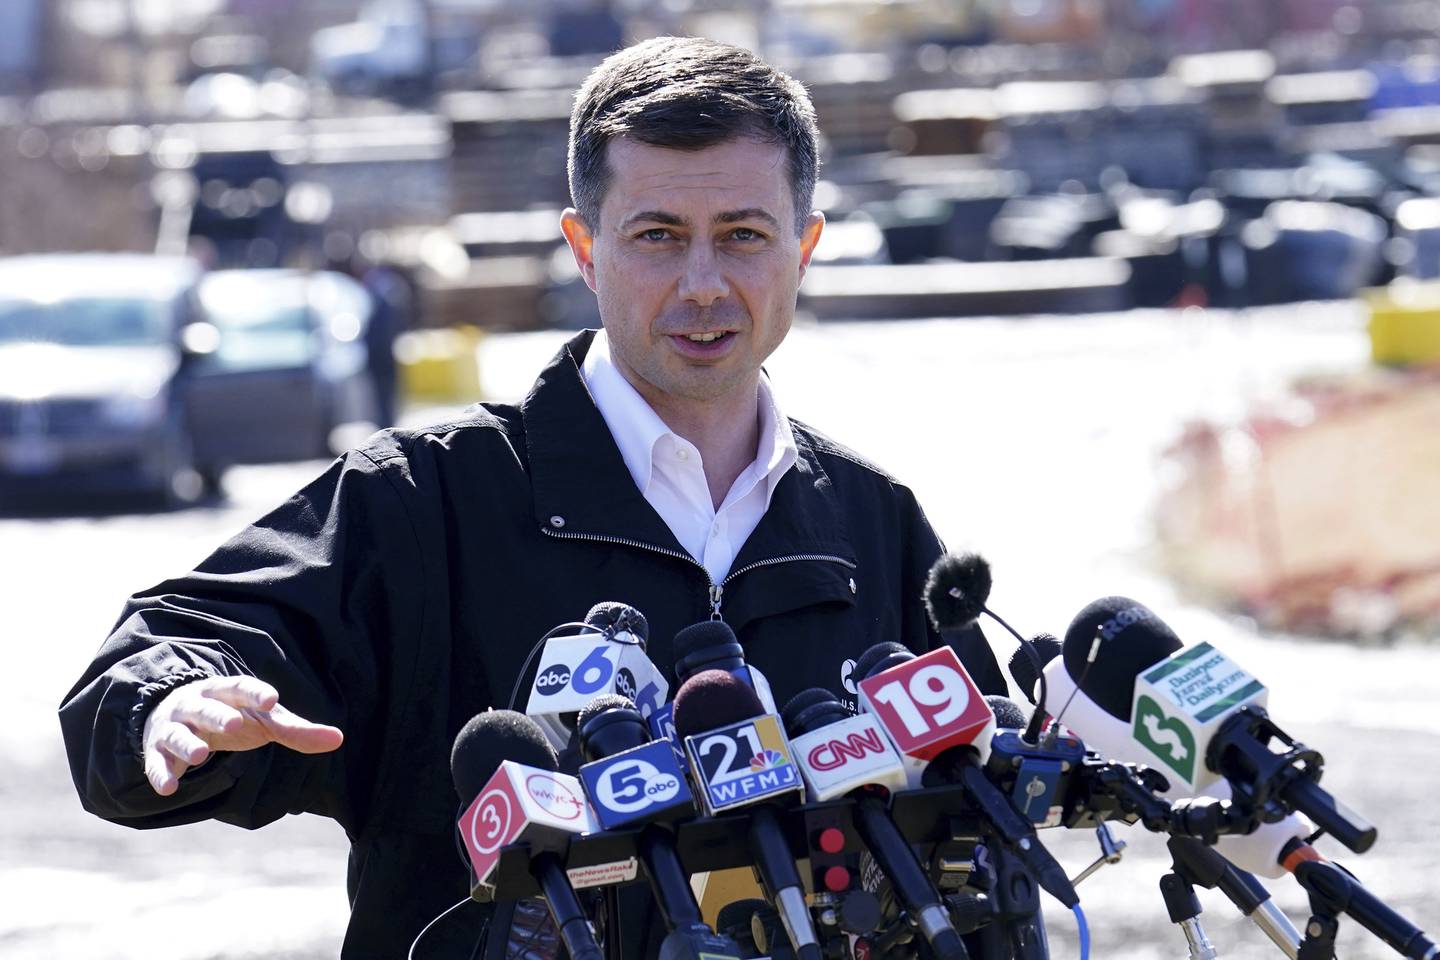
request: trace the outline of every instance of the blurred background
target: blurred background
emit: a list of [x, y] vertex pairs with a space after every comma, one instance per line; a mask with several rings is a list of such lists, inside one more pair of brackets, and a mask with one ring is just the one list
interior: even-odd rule
[[[1440, 931], [1439, 843], [1423, 830], [1440, 778], [1431, 712], [1440, 693], [1440, 238], [1440, 5], [1402, 0], [528, 0], [8, 0], [0, 6], [0, 589], [17, 691], [0, 701], [0, 746], [4, 752], [0, 950], [6, 957], [320, 957], [336, 955], [345, 920], [343, 835], [330, 822], [295, 817], [252, 835], [213, 824], [142, 834], [85, 817], [73, 796], [52, 712], [131, 592], [188, 568], [377, 427], [418, 423], [481, 399], [517, 399], [568, 333], [599, 321], [560, 235], [568, 115], [576, 85], [609, 50], [658, 33], [700, 34], [750, 47], [807, 84], [819, 113], [825, 159], [815, 201], [829, 222], [801, 292], [795, 330], [768, 366], [786, 409], [868, 454], [914, 487], [950, 547], [983, 550], [997, 570], [993, 606], [1023, 630], [1061, 632], [1075, 611], [1102, 594], [1135, 595], [1193, 641], [1212, 639], [1269, 683], [1275, 718], [1328, 756], [1325, 785], [1382, 827], [1376, 850], [1351, 865], [1374, 890], [1433, 933]], [[1184, 949], [1156, 892], [1164, 847], [1135, 834], [1125, 860], [1083, 884], [1099, 956], [1156, 957]], [[1274, 949], [1215, 897], [1205, 918], [1222, 955], [1257, 957]], [[1093, 839], [1046, 835], [1073, 874], [1097, 855]], [[1348, 923], [1345, 956], [1387, 956], [1386, 947]], [[1065, 913], [1051, 917], [1056, 954], [1076, 949]], [[1292, 882], [1275, 893], [1298, 924], [1308, 908]]]

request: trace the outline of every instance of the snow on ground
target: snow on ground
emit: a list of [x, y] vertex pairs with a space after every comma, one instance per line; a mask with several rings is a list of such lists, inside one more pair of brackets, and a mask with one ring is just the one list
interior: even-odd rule
[[[1271, 711], [1283, 726], [1327, 755], [1325, 785], [1380, 826], [1377, 848], [1361, 859], [1326, 847], [1408, 917], [1440, 935], [1440, 842], [1426, 829], [1440, 782], [1440, 744], [1422, 735], [1440, 691], [1440, 645], [1384, 649], [1257, 635], [1250, 624], [1187, 604], [1150, 565], [1150, 512], [1158, 480], [1158, 455], [1189, 416], [1236, 418], [1255, 400], [1276, 395], [1295, 373], [1353, 369], [1367, 362], [1362, 315], [1351, 305], [1301, 305], [1249, 314], [1144, 312], [1084, 317], [799, 325], [768, 366], [784, 408], [880, 463], [914, 488], [950, 548], [979, 550], [991, 560], [996, 579], [991, 605], [1023, 632], [1063, 632], [1074, 613], [1095, 597], [1121, 593], [1149, 605], [1189, 641], [1212, 640], [1271, 685]], [[0, 955], [9, 958], [173, 958], [334, 957], [345, 925], [344, 838], [333, 824], [312, 817], [290, 818], [252, 835], [217, 823], [139, 833], [100, 822], [79, 810], [60, 748], [54, 709], [108, 629], [126, 594], [189, 567], [218, 542], [316, 474], [322, 464], [237, 469], [227, 481], [228, 501], [168, 515], [0, 519], [0, 597], [6, 600], [12, 692], [0, 701], [0, 752], [8, 763], [0, 794], [7, 816], [0, 824]], [[1165, 865], [1159, 840], [1130, 828], [1126, 860], [1081, 885], [1097, 957], [1139, 960], [1180, 954], [1184, 940], [1166, 921], [1156, 885]], [[482, 382], [489, 397], [517, 399], [565, 337], [562, 333], [492, 336], [481, 345]], [[1224, 957], [1274, 957], [1273, 949], [1216, 895], [1202, 892], [1207, 929]], [[1044, 839], [1073, 874], [1094, 858], [1090, 835], [1049, 831]], [[1345, 958], [1388, 956], [1388, 949], [1348, 921], [1340, 940]], [[1072, 917], [1048, 913], [1056, 957], [1076, 956]], [[1276, 900], [1299, 924], [1305, 900], [1290, 881], [1275, 881]], [[987, 631], [1002, 661], [1012, 646], [994, 629]]]

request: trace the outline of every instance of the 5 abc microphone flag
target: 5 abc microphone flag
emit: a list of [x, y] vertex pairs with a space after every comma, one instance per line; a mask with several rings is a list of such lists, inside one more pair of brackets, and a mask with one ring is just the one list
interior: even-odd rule
[[[484, 714], [489, 754], [464, 761], [460, 734], [453, 760], [457, 789], [466, 805], [458, 824], [479, 899], [544, 896], [571, 956], [603, 955], [575, 890], [648, 880], [667, 930], [661, 957], [744, 957], [777, 950], [776, 935], [757, 945], [742, 929], [705, 924], [688, 879], [699, 872], [749, 866], [789, 949], [802, 959], [914, 956], [922, 940], [941, 959], [968, 956], [960, 935], [977, 931], [986, 956], [1046, 956], [1037, 892], [1042, 887], [1079, 913], [1076, 891], [1039, 841], [1035, 827], [1142, 822], [1148, 829], [1252, 843], [1248, 854], [1271, 867], [1281, 860], [1319, 903], [1327, 890], [1344, 910], [1407, 957], [1436, 960], [1433, 942], [1357, 885], [1342, 883], [1308, 844], [1299, 810], [1321, 806], [1326, 825], [1355, 850], [1374, 842], [1374, 829], [1318, 788], [1319, 757], [1285, 737], [1264, 714], [1265, 687], [1208, 644], [1182, 649], [1153, 614], [1129, 601], [1085, 608], [1050, 665], [1033, 671], [1079, 706], [1057, 719], [1055, 689], [1028, 730], [997, 729], [996, 715], [950, 647], [917, 655], [898, 644], [878, 643], [859, 658], [854, 672], [859, 713], [825, 690], [804, 691], [778, 717], [766, 678], [746, 663], [740, 643], [722, 621], [699, 623], [676, 636], [676, 697], [647, 655], [644, 617], [618, 603], [598, 606], [574, 636], [547, 636], [524, 716], [503, 711]], [[932, 573], [929, 592], [945, 591], [944, 610], [983, 611], [989, 576], [976, 591], [972, 562], [948, 582]], [[1301, 939], [1278, 910], [1252, 891], [1244, 908], [1288, 953]], [[1127, 733], [1118, 760], [1086, 751], [1088, 730], [1113, 741], [1120, 721]], [[577, 747], [584, 761], [575, 777], [560, 772], [553, 748]], [[1170, 796], [1189, 797], [1215, 786], [1232, 788], [1235, 798], [1173, 803]], [[1269, 765], [1253, 754], [1277, 737], [1283, 746]]]

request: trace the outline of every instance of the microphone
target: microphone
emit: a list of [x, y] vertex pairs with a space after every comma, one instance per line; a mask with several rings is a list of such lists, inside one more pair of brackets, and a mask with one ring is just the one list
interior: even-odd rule
[[669, 932], [660, 954], [668, 959], [740, 956], [739, 946], [729, 937], [718, 934], [705, 925], [677, 848], [674, 833], [666, 821], [694, 813], [693, 801], [668, 744], [653, 742], [640, 712], [625, 698], [609, 695], [596, 698], [579, 715], [577, 724], [582, 754], [588, 762], [579, 771], [601, 824], [607, 830], [628, 826], [642, 826], [637, 839], [637, 852]]
[[676, 733], [682, 738], [705, 810], [710, 815], [744, 806], [750, 813], [748, 828], [751, 852], [765, 893], [774, 905], [799, 960], [821, 960], [822, 954], [808, 909], [799, 873], [780, 822], [776, 800], [794, 799], [804, 788], [777, 716], [767, 713], [755, 691], [731, 673], [717, 668], [698, 672], [682, 683], [672, 706]]
[[920, 767], [920, 787], [959, 784], [1003, 842], [1035, 876], [1040, 885], [1069, 908], [1080, 902], [1064, 871], [1039, 841], [1033, 824], [1019, 814], [1009, 798], [990, 782], [984, 769], [996, 725], [995, 715], [951, 649], [941, 648], [916, 657], [906, 649], [884, 644], [870, 648], [861, 659], [872, 666], [857, 686], [862, 710], [873, 714], [898, 751], [909, 760], [910, 784], [915, 785], [914, 770]]
[[584, 622], [593, 629], [584, 633], [555, 637], [546, 641], [526, 705], [526, 713], [536, 719], [558, 750], [568, 745], [578, 711], [599, 694], [616, 694], [628, 698], [647, 718], [663, 704], [668, 694], [668, 683], [647, 656], [648, 625], [639, 610], [618, 602], [601, 602], [591, 609]]
[[901, 644], [889, 642], [873, 645], [858, 658], [855, 672], [860, 710], [873, 715], [904, 760], [909, 787], [918, 788], [931, 761], [944, 752], [958, 746], [973, 748], [985, 760], [995, 723], [994, 715], [952, 648], [942, 647], [917, 656]]
[[[927, 611], [937, 630], [960, 629], [976, 621], [981, 614], [987, 615], [1015, 638], [1019, 645], [1019, 652], [1029, 659], [1032, 668], [1038, 675], [1043, 671], [1044, 659], [1034, 646], [1001, 617], [986, 606], [992, 585], [992, 577], [988, 562], [977, 554], [946, 555], [937, 560], [928, 573], [924, 592]], [[1042, 708], [1032, 719], [1032, 724], [1024, 738], [1032, 742], [1038, 738], [1043, 723], [1046, 692], [1042, 674], [1038, 703]]]
[[[1261, 683], [1208, 643], [1183, 649], [1178, 638], [1153, 612], [1132, 600], [1112, 596], [1086, 606], [1067, 630], [1062, 657], [1046, 668], [1048, 678], [1071, 697], [1062, 719], [1092, 744], [1117, 759], [1148, 764], [1172, 776], [1171, 796], [1188, 796], [1206, 791], [1222, 799], [1237, 796], [1266, 822], [1245, 837], [1220, 837], [1218, 847], [1226, 858], [1254, 873], [1277, 878], [1280, 852], [1290, 839], [1307, 837], [1313, 829], [1297, 812], [1309, 817], [1351, 849], [1361, 853], [1375, 842], [1376, 829], [1317, 786], [1322, 758], [1287, 737], [1269, 719], [1262, 706], [1269, 695]], [[1279, 754], [1268, 747], [1272, 735], [1293, 749]]]
[[473, 797], [458, 823], [477, 882], [472, 889], [472, 898], [492, 899], [501, 849], [520, 842], [529, 847], [529, 871], [539, 885], [561, 937], [573, 960], [604, 960], [561, 859], [573, 836], [595, 829], [576, 779], [557, 772], [557, 759], [543, 730], [528, 717], [511, 711], [492, 711], [476, 715], [462, 729], [454, 742], [451, 760], [452, 778], [460, 798]]
[[744, 657], [744, 651], [731, 627], [722, 620], [706, 620], [681, 629], [674, 638], [675, 674], [678, 683], [682, 683], [704, 670], [717, 669], [730, 672], [755, 692], [766, 713], [774, 714], [778, 711], [768, 681], [759, 670], [748, 665]]
[[1043, 675], [1044, 666], [1061, 654], [1062, 648], [1060, 641], [1051, 633], [1041, 633], [1030, 639], [1030, 644], [1037, 654], [1040, 661], [1038, 667], [1031, 656], [1027, 654], [1024, 648], [1017, 648], [1008, 661], [1008, 668], [1013, 680], [1020, 691], [1032, 705], [1039, 705], [1037, 694], [1037, 683]]
[[1342, 868], [1326, 859], [1307, 843], [1295, 841], [1286, 849], [1285, 866], [1312, 898], [1312, 904], [1317, 901], [1332, 912], [1344, 912], [1409, 960], [1436, 960], [1440, 955], [1440, 947], [1420, 929], [1363, 887], [1358, 879]]
[[582, 757], [587, 761], [578, 772], [602, 830], [616, 830], [637, 822], [666, 821], [693, 815], [696, 806], [669, 743], [653, 741], [643, 717], [630, 700], [614, 694], [597, 697], [580, 712], [577, 723]]
[[[721, 620], [706, 620], [681, 629], [674, 638], [675, 672], [677, 684], [681, 684], [700, 672], [710, 669], [726, 670], [754, 690], [766, 712], [773, 714], [778, 711], [768, 681], [759, 670], [748, 665], [744, 658], [744, 650], [730, 626]], [[648, 717], [652, 733], [657, 739], [664, 738], [671, 741], [681, 762], [686, 759], [675, 730], [672, 702], [662, 705]]]
[[941, 960], [964, 960], [968, 954], [942, 900], [911, 847], [886, 810], [889, 792], [903, 788], [907, 782], [905, 767], [872, 715], [851, 715], [838, 698], [825, 689], [812, 688], [797, 695], [786, 706], [782, 715], [800, 768], [814, 800], [823, 801], [847, 794], [855, 798], [854, 814], [857, 831], [890, 882], [897, 899]]

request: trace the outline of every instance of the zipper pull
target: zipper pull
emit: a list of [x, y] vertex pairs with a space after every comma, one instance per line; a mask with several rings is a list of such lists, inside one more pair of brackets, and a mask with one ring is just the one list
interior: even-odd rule
[[709, 593], [712, 610], [710, 620], [715, 621], [722, 620], [721, 606], [723, 594], [723, 584], [712, 584], [709, 589]]

